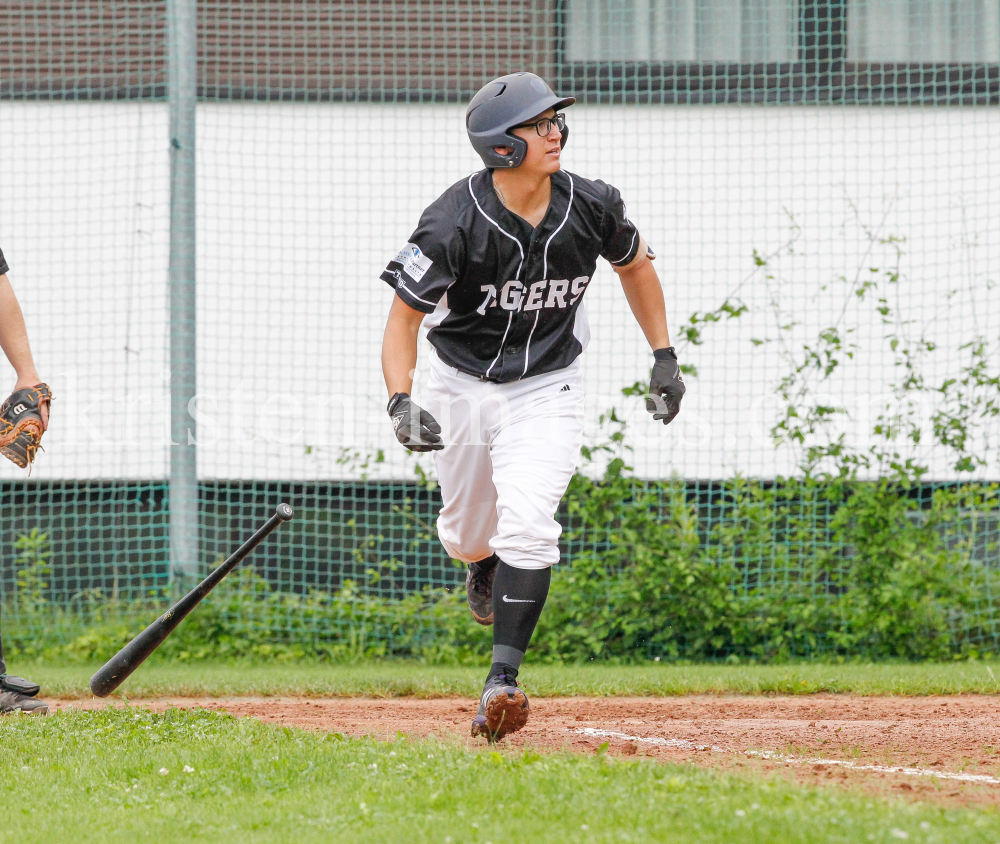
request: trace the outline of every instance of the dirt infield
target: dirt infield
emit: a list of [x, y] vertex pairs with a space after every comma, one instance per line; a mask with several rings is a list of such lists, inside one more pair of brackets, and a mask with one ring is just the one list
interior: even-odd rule
[[[950, 803], [1000, 805], [1000, 698], [989, 696], [882, 698], [821, 695], [797, 697], [533, 698], [532, 717], [524, 730], [504, 740], [503, 746], [608, 753], [613, 757], [644, 756], [733, 770], [780, 772], [809, 783], [829, 783]], [[411, 736], [439, 736], [475, 744], [468, 734], [476, 703], [467, 699], [316, 699], [260, 698], [207, 699], [179, 698], [129, 702], [157, 709], [196, 706], [293, 726], [389, 740], [401, 733]], [[57, 708], [100, 708], [108, 702], [95, 699], [91, 701], [58, 701]]]

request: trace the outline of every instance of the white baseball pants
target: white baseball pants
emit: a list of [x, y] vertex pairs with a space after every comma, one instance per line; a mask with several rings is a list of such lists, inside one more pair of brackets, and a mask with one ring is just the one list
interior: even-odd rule
[[445, 449], [433, 452], [443, 501], [437, 524], [440, 540], [451, 557], [467, 563], [481, 561], [495, 553], [510, 566], [523, 569], [544, 569], [559, 562], [558, 540], [562, 529], [554, 516], [578, 463], [584, 424], [584, 396], [579, 363], [558, 371], [506, 384], [486, 383], [445, 364], [432, 352], [427, 409], [442, 426]]

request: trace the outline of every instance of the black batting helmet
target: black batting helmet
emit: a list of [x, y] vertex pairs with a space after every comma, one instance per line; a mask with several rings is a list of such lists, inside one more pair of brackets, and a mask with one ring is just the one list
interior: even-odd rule
[[[527, 152], [527, 143], [509, 132], [510, 128], [530, 120], [550, 108], [559, 109], [576, 103], [573, 97], [558, 97], [540, 77], [530, 72], [519, 72], [500, 77], [482, 87], [472, 99], [467, 110], [466, 120], [468, 135], [473, 146], [488, 168], [515, 167], [522, 162]], [[513, 154], [504, 156], [493, 151], [495, 146], [513, 147]], [[561, 145], [565, 146], [569, 129], [563, 129]]]

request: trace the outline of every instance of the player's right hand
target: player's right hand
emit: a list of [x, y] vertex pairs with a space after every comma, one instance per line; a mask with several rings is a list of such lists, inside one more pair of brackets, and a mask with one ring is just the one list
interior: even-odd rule
[[389, 401], [387, 409], [393, 425], [396, 437], [400, 443], [410, 450], [416, 452], [424, 452], [443, 449], [444, 445], [441, 440], [441, 427], [430, 413], [418, 407], [407, 393], [395, 393]]

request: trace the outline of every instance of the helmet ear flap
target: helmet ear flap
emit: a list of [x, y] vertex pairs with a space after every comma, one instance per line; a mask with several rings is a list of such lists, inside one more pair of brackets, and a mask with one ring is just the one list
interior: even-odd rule
[[514, 168], [520, 165], [526, 157], [528, 149], [527, 142], [523, 139], [511, 134], [509, 131], [504, 134], [509, 141], [508, 145], [512, 147], [513, 151], [510, 155], [503, 158], [503, 166], [509, 169]]

